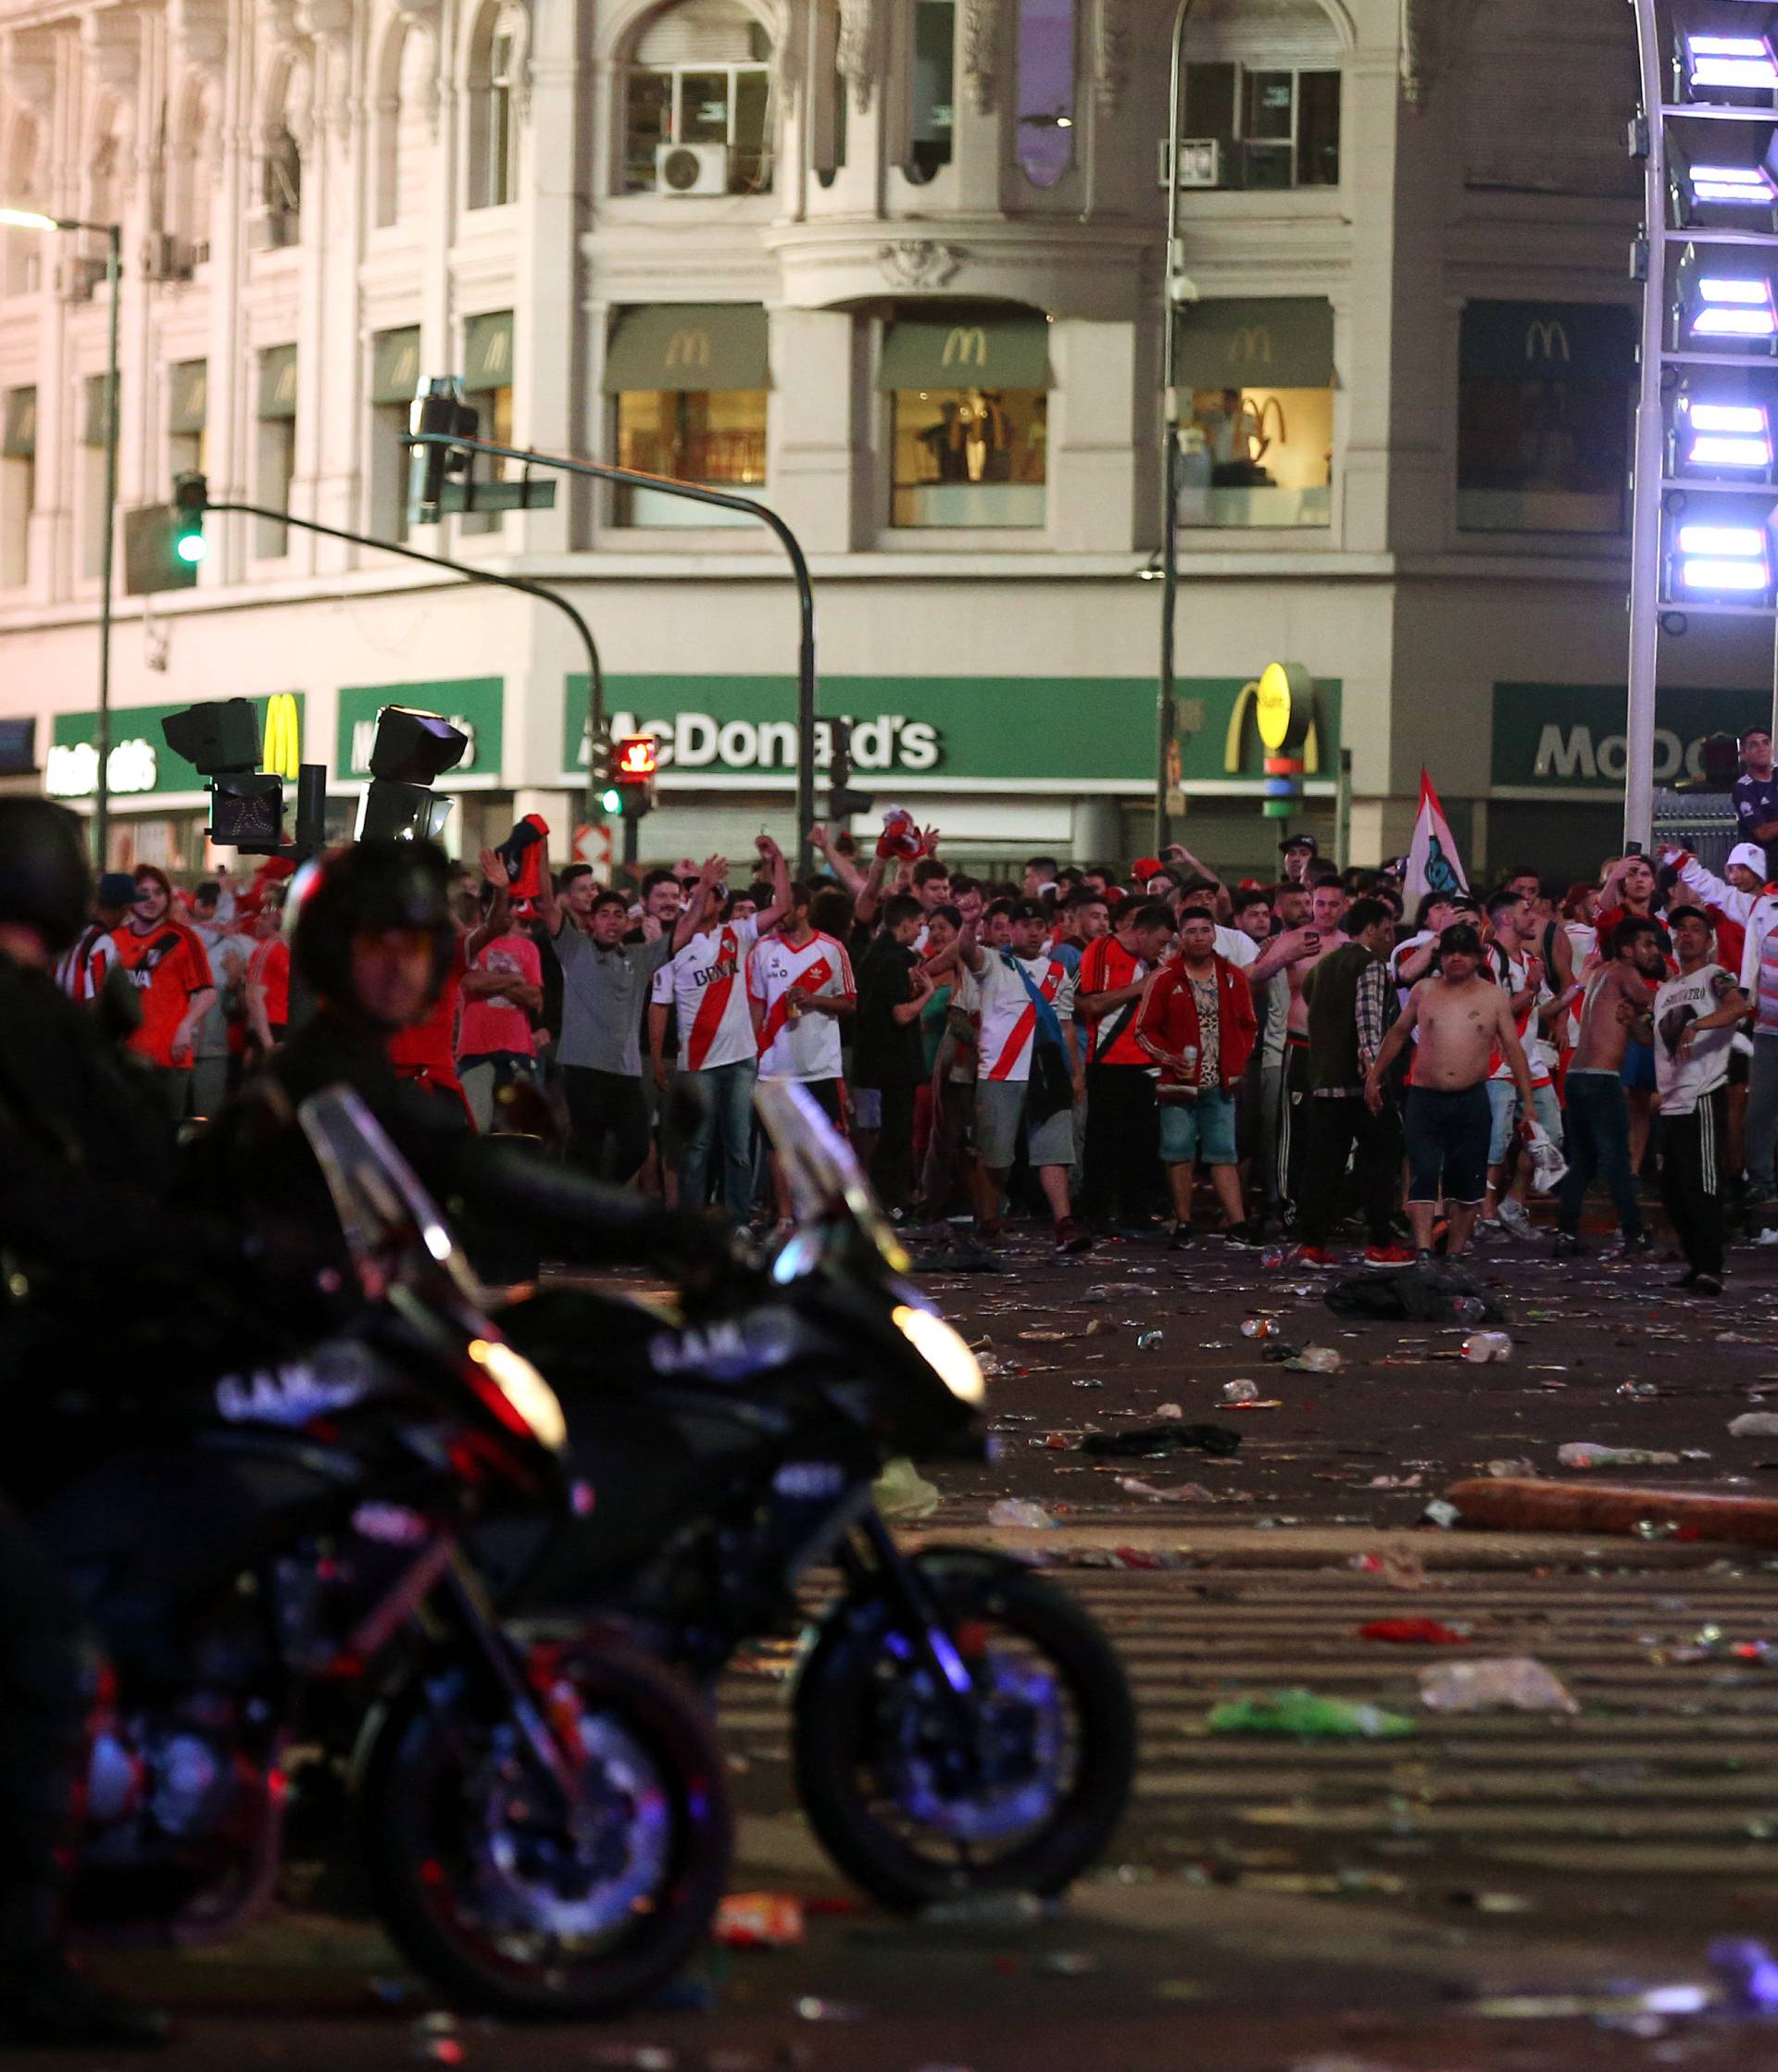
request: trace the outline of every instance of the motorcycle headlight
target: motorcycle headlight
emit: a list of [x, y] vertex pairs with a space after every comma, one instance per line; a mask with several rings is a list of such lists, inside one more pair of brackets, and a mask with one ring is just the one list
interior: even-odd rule
[[555, 1392], [533, 1365], [506, 1342], [477, 1339], [468, 1348], [469, 1355], [537, 1441], [554, 1452], [564, 1448], [568, 1435], [564, 1415]]
[[900, 1304], [892, 1313], [897, 1328], [957, 1399], [972, 1406], [982, 1406], [985, 1396], [984, 1379], [976, 1357], [958, 1332], [932, 1312]]

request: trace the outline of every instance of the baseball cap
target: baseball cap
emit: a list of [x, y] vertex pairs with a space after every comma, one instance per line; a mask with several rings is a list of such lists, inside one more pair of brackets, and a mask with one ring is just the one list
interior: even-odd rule
[[1308, 834], [1299, 833], [1288, 838], [1280, 843], [1281, 854], [1298, 848], [1305, 848], [1314, 854], [1319, 854], [1319, 843], [1315, 837]]
[[1168, 867], [1162, 859], [1153, 856], [1146, 856], [1135, 859], [1132, 867], [1132, 875], [1134, 880], [1144, 881], [1167, 873]]
[[1763, 880], [1767, 875], [1767, 861], [1765, 849], [1759, 844], [1749, 842], [1745, 842], [1736, 844], [1730, 852], [1726, 860], [1728, 866], [1739, 864], [1756, 872]]
[[95, 890], [94, 905], [109, 906], [127, 906], [133, 904], [135, 896], [135, 880], [130, 872], [106, 871], [99, 877]]
[[1447, 927], [1438, 938], [1438, 946], [1442, 955], [1463, 955], [1480, 957], [1484, 951], [1479, 930], [1468, 923], [1454, 923]]

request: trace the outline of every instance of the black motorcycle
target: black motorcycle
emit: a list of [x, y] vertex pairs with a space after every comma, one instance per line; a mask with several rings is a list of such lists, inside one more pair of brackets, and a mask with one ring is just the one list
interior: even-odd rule
[[158, 1435], [138, 1423], [126, 1444], [62, 1485], [34, 1517], [74, 1579], [106, 1656], [94, 1722], [72, 1911], [76, 1925], [179, 1941], [222, 1933], [270, 1895], [279, 1869], [285, 1781], [304, 1754], [352, 1758], [357, 1841], [380, 1918], [406, 1956], [460, 2004], [517, 2016], [589, 2016], [633, 2003], [672, 1975], [700, 1941], [723, 1891], [732, 1832], [723, 1759], [695, 1693], [626, 1638], [584, 1624], [527, 1645], [506, 1635], [461, 1542], [471, 1520], [516, 1512], [550, 1537], [587, 1499], [566, 1466], [562, 1412], [543, 1378], [482, 1314], [481, 1295], [441, 1217], [355, 1095], [339, 1089], [304, 1104], [300, 1118], [328, 1181], [369, 1305], [299, 1357], [208, 1387]]
[[983, 1379], [972, 1353], [905, 1279], [911, 1265], [871, 1199], [849, 1148], [799, 1088], [769, 1082], [757, 1102], [794, 1189], [799, 1228], [764, 1262], [743, 1260], [671, 1305], [578, 1290], [535, 1292], [502, 1313], [506, 1331], [551, 1376], [567, 1415], [572, 1452], [597, 1493], [593, 1512], [540, 1555], [528, 1531], [501, 1527], [478, 1537], [478, 1554], [511, 1607], [581, 1616], [594, 1606], [619, 1613], [707, 1685], [745, 1641], [800, 1630], [797, 1586], [818, 1564], [836, 1566], [844, 1587], [815, 1627], [795, 1681], [795, 1768], [807, 1814], [834, 1861], [886, 1904], [908, 1909], [976, 1891], [1059, 1891], [1106, 1848], [1131, 1791], [1137, 1742], [1133, 1704], [1119, 1658], [1096, 1624], [1072, 1599], [1015, 1561], [961, 1546], [903, 1553], [874, 1505], [871, 1484], [892, 1455], [984, 1457]]

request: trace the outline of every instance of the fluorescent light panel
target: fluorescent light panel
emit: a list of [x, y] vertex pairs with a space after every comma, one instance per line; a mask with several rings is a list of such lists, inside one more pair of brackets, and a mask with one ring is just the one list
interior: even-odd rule
[[1772, 467], [1773, 456], [1768, 413], [1762, 406], [1716, 404], [1698, 402], [1686, 406], [1693, 435], [1687, 459], [1690, 466], [1763, 469]]
[[1771, 90], [1778, 86], [1778, 64], [1765, 37], [1691, 34], [1687, 39], [1692, 86], [1712, 85], [1742, 90]]
[[1764, 562], [1699, 558], [1687, 558], [1682, 561], [1681, 572], [1682, 581], [1687, 590], [1763, 593], [1770, 586], [1769, 571]]
[[1694, 199], [1700, 203], [1716, 203], [1769, 206], [1778, 196], [1778, 191], [1764, 168], [1696, 166], [1691, 169], [1690, 182]]
[[1681, 582], [1686, 590], [1758, 595], [1770, 590], [1772, 581], [1765, 530], [1753, 525], [1707, 524], [1681, 524], [1677, 530]]
[[1778, 307], [1774, 306], [1772, 284], [1768, 280], [1741, 277], [1706, 277], [1699, 281], [1697, 293], [1703, 306], [1692, 318], [1692, 331], [1697, 336], [1753, 339], [1778, 336]]

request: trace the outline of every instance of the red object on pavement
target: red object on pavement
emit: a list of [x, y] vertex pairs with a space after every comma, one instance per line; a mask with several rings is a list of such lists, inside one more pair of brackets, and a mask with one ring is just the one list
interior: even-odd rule
[[712, 1931], [713, 1941], [725, 1947], [738, 1949], [780, 1949], [798, 1946], [804, 1940], [804, 1910], [800, 1901], [792, 1895], [766, 1892], [749, 1892], [726, 1895], [719, 1907]]
[[1382, 1618], [1360, 1628], [1359, 1638], [1398, 1644], [1467, 1645], [1469, 1637], [1436, 1619], [1428, 1617]]

